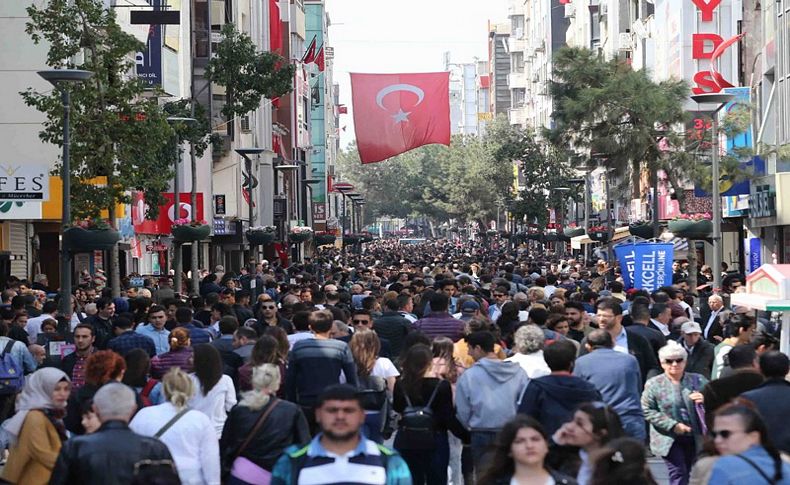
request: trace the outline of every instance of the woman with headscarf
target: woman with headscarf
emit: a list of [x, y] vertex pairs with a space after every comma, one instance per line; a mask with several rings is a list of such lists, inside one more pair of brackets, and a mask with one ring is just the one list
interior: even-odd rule
[[17, 401], [17, 413], [2, 425], [11, 442], [10, 454], [2, 474], [2, 479], [12, 483], [30, 485], [45, 484], [49, 481], [63, 441], [67, 439], [66, 429], [62, 420], [70, 393], [71, 385], [69, 378], [63, 371], [52, 367], [41, 369], [30, 375], [24, 388]]

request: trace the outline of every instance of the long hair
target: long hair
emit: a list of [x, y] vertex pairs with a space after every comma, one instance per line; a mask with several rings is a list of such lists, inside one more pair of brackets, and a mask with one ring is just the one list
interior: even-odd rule
[[166, 399], [178, 409], [183, 409], [187, 404], [189, 400], [194, 394], [194, 383], [187, 373], [177, 367], [172, 367], [164, 376], [162, 380], [162, 390]]
[[407, 355], [412, 346], [420, 344], [430, 347], [431, 341], [426, 335], [418, 331], [414, 331], [409, 333], [405, 336], [403, 346], [400, 354], [398, 358], [398, 362], [400, 366], [406, 365]]
[[263, 333], [266, 335], [272, 336], [277, 342], [277, 354], [279, 359], [283, 362], [287, 362], [290, 345], [285, 330], [277, 326], [267, 326]]
[[274, 364], [278, 363], [279, 356], [278, 351], [278, 341], [273, 337], [269, 335], [262, 335], [256, 342], [251, 352], [250, 361], [250, 366], [255, 367], [265, 364]]
[[185, 328], [181, 327], [177, 327], [171, 331], [170, 336], [169, 334], [170, 351], [174, 351], [189, 347], [191, 343], [190, 338], [189, 330]]
[[420, 396], [421, 384], [421, 380], [432, 363], [433, 354], [429, 346], [422, 344], [418, 344], [409, 348], [402, 363], [401, 381], [405, 391], [410, 396]]
[[442, 360], [446, 366], [446, 372], [441, 376], [454, 384], [457, 381], [458, 377], [458, 371], [455, 360], [453, 356], [454, 346], [452, 340], [446, 337], [438, 337], [433, 340], [432, 345], [433, 358]]
[[656, 482], [647, 464], [644, 444], [632, 438], [625, 437], [612, 440], [595, 454], [592, 458], [594, 470], [590, 485], [656, 485]]
[[760, 444], [772, 458], [774, 462], [774, 474], [773, 481], [777, 483], [781, 481], [783, 477], [782, 468], [782, 460], [779, 452], [769, 438], [765, 423], [757, 411], [750, 406], [742, 402], [738, 402], [725, 405], [718, 409], [713, 417], [726, 416], [740, 416], [746, 433], [758, 431], [760, 438]]
[[87, 384], [91, 384], [97, 386], [103, 385], [113, 380], [120, 378], [126, 369], [126, 363], [120, 355], [109, 350], [95, 352], [86, 359], [85, 366], [85, 379]]
[[124, 358], [126, 365], [126, 371], [122, 380], [123, 383], [131, 387], [143, 387], [146, 385], [150, 368], [150, 358], [147, 352], [142, 349], [138, 348], [130, 351], [126, 354]]
[[612, 440], [620, 438], [625, 435], [619, 415], [614, 409], [602, 402], [593, 402], [591, 403], [583, 403], [576, 409], [588, 415], [593, 428], [593, 433], [599, 438], [601, 446]]
[[376, 362], [381, 346], [380, 341], [376, 333], [370, 330], [365, 330], [354, 333], [351, 339], [349, 347], [357, 367], [357, 372], [360, 377], [368, 377], [372, 372]]
[[492, 484], [504, 478], [511, 477], [515, 471], [515, 464], [511, 454], [511, 446], [519, 431], [524, 428], [528, 428], [533, 429], [539, 433], [548, 444], [549, 438], [541, 424], [534, 417], [523, 415], [518, 415], [507, 423], [506, 423], [498, 434], [495, 440], [492, 448], [493, 454], [488, 466], [483, 470], [479, 483], [484, 484]]
[[223, 364], [221, 356], [217, 348], [209, 344], [199, 344], [194, 347], [194, 367], [195, 375], [200, 383], [202, 392], [204, 396], [208, 394], [220, 380], [223, 374]]
[[247, 407], [254, 411], [262, 409], [270, 400], [272, 395], [280, 388], [281, 378], [279, 367], [275, 364], [264, 364], [253, 368], [252, 377], [252, 390], [243, 393], [239, 405]]

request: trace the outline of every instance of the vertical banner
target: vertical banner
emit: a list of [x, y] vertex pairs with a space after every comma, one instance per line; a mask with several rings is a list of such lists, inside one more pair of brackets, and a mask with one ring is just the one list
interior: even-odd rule
[[622, 274], [625, 289], [629, 289], [633, 287], [634, 263], [635, 253], [634, 244], [624, 244], [614, 247], [615, 257], [619, 262]]
[[674, 245], [671, 243], [642, 243], [633, 245], [634, 251], [634, 267], [633, 287], [652, 292], [663, 286], [668, 286], [672, 284], [672, 267], [674, 252]]
[[748, 249], [748, 273], [755, 271], [760, 267], [762, 263], [761, 252], [761, 238], [749, 238], [747, 247]]

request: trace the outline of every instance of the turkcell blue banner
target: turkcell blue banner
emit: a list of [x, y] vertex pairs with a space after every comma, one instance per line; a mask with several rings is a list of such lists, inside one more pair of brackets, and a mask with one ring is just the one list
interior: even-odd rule
[[674, 252], [674, 245], [671, 243], [641, 243], [633, 245], [634, 259], [633, 287], [652, 292], [663, 286], [668, 286], [672, 284], [672, 267]]
[[749, 251], [749, 262], [748, 260], [749, 273], [756, 271], [762, 264], [761, 257], [761, 238], [750, 238], [748, 247]]
[[620, 265], [624, 285], [625, 289], [629, 289], [633, 287], [634, 259], [634, 244], [623, 244], [614, 247], [615, 256]]

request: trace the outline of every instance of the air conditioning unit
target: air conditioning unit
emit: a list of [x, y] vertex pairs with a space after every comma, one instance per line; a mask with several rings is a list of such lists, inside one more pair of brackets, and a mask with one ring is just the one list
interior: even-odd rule
[[629, 32], [624, 32], [619, 34], [618, 41], [618, 46], [620, 51], [628, 51], [632, 50], [632, 34]]
[[240, 118], [241, 131], [244, 133], [249, 133], [251, 132], [249, 115], [245, 115]]
[[544, 41], [541, 40], [535, 47], [535, 52], [545, 52], [545, 45]]
[[518, 28], [513, 29], [512, 36], [516, 39], [523, 39], [524, 37], [524, 33], [523, 28], [520, 27]]
[[567, 18], [573, 18], [575, 15], [574, 4], [570, 3], [566, 3], [564, 6], [564, 17]]
[[599, 17], [606, 17], [608, 14], [608, 3], [604, 2], [599, 5]]

